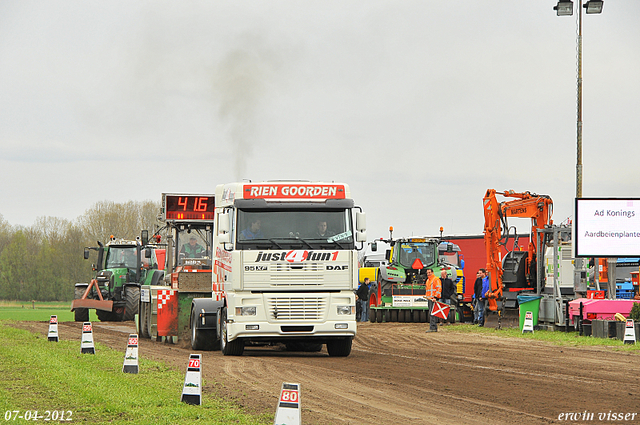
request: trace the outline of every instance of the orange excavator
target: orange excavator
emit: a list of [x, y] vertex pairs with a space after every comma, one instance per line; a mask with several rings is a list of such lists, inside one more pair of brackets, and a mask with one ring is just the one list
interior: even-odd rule
[[[538, 195], [530, 192], [518, 193], [511, 190], [498, 193], [495, 189], [488, 189], [483, 200], [485, 222], [484, 227], [484, 235], [487, 263], [487, 271], [489, 275], [491, 286], [488, 306], [489, 310], [498, 313], [499, 324], [505, 308], [516, 308], [518, 292], [536, 292], [538, 230], [552, 224], [553, 203], [550, 197], [546, 195]], [[529, 244], [526, 251], [517, 251], [517, 238], [512, 250], [501, 260], [501, 247], [507, 244], [510, 229], [507, 222], [507, 217], [531, 218], [532, 223]], [[516, 199], [507, 201], [498, 202], [496, 195]]]

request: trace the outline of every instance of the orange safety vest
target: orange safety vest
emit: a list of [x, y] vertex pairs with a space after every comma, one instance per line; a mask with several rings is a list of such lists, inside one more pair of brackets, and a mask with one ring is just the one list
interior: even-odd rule
[[433, 275], [426, 281], [426, 297], [432, 297], [436, 299], [440, 299], [442, 291], [442, 286], [440, 278]]

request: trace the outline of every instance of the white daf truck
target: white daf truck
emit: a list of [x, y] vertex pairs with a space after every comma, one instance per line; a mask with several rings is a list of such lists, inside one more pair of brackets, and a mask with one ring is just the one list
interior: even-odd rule
[[251, 182], [235, 183], [217, 186], [215, 196], [213, 251], [212, 298], [194, 298], [191, 309], [192, 348], [201, 349], [219, 344], [224, 355], [241, 355], [248, 344], [284, 343], [287, 349], [294, 351], [319, 351], [325, 343], [329, 356], [349, 356], [356, 331], [355, 302], [354, 291], [358, 286], [358, 258], [356, 249], [362, 249], [366, 240], [366, 218], [360, 207], [355, 207], [348, 185], [340, 183], [277, 181], [255, 183]]

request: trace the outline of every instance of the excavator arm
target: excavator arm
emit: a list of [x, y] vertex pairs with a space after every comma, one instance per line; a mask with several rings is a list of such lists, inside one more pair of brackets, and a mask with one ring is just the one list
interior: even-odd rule
[[[553, 223], [551, 218], [553, 210], [553, 203], [550, 197], [546, 195], [539, 195], [528, 192], [518, 193], [511, 190], [498, 193], [495, 189], [488, 189], [483, 200], [485, 221], [484, 228], [484, 235], [487, 263], [487, 271], [490, 277], [491, 285], [491, 295], [489, 299], [489, 309], [493, 311], [497, 310], [496, 300], [503, 298], [503, 277], [504, 271], [502, 266], [501, 251], [501, 246], [505, 245], [507, 240], [503, 241], [503, 231], [508, 234], [507, 217], [530, 218], [532, 222], [530, 239], [525, 267], [525, 271], [529, 285], [532, 285], [532, 278], [536, 262], [537, 244], [537, 231]], [[498, 202], [496, 195], [516, 199], [509, 201]]]

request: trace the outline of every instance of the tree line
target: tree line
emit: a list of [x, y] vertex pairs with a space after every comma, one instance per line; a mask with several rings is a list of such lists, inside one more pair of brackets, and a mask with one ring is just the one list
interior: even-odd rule
[[83, 251], [85, 246], [97, 246], [97, 240], [106, 243], [110, 236], [132, 240], [139, 235], [142, 229], [147, 229], [152, 235], [160, 209], [160, 202], [146, 201], [131, 201], [124, 203], [104, 201], [95, 204], [74, 220], [68, 220], [56, 217], [40, 217], [30, 227], [12, 226], [0, 213], [0, 299], [24, 301], [67, 301], [73, 299], [75, 282], [88, 282], [95, 275], [91, 268], [92, 261], [83, 259]]

